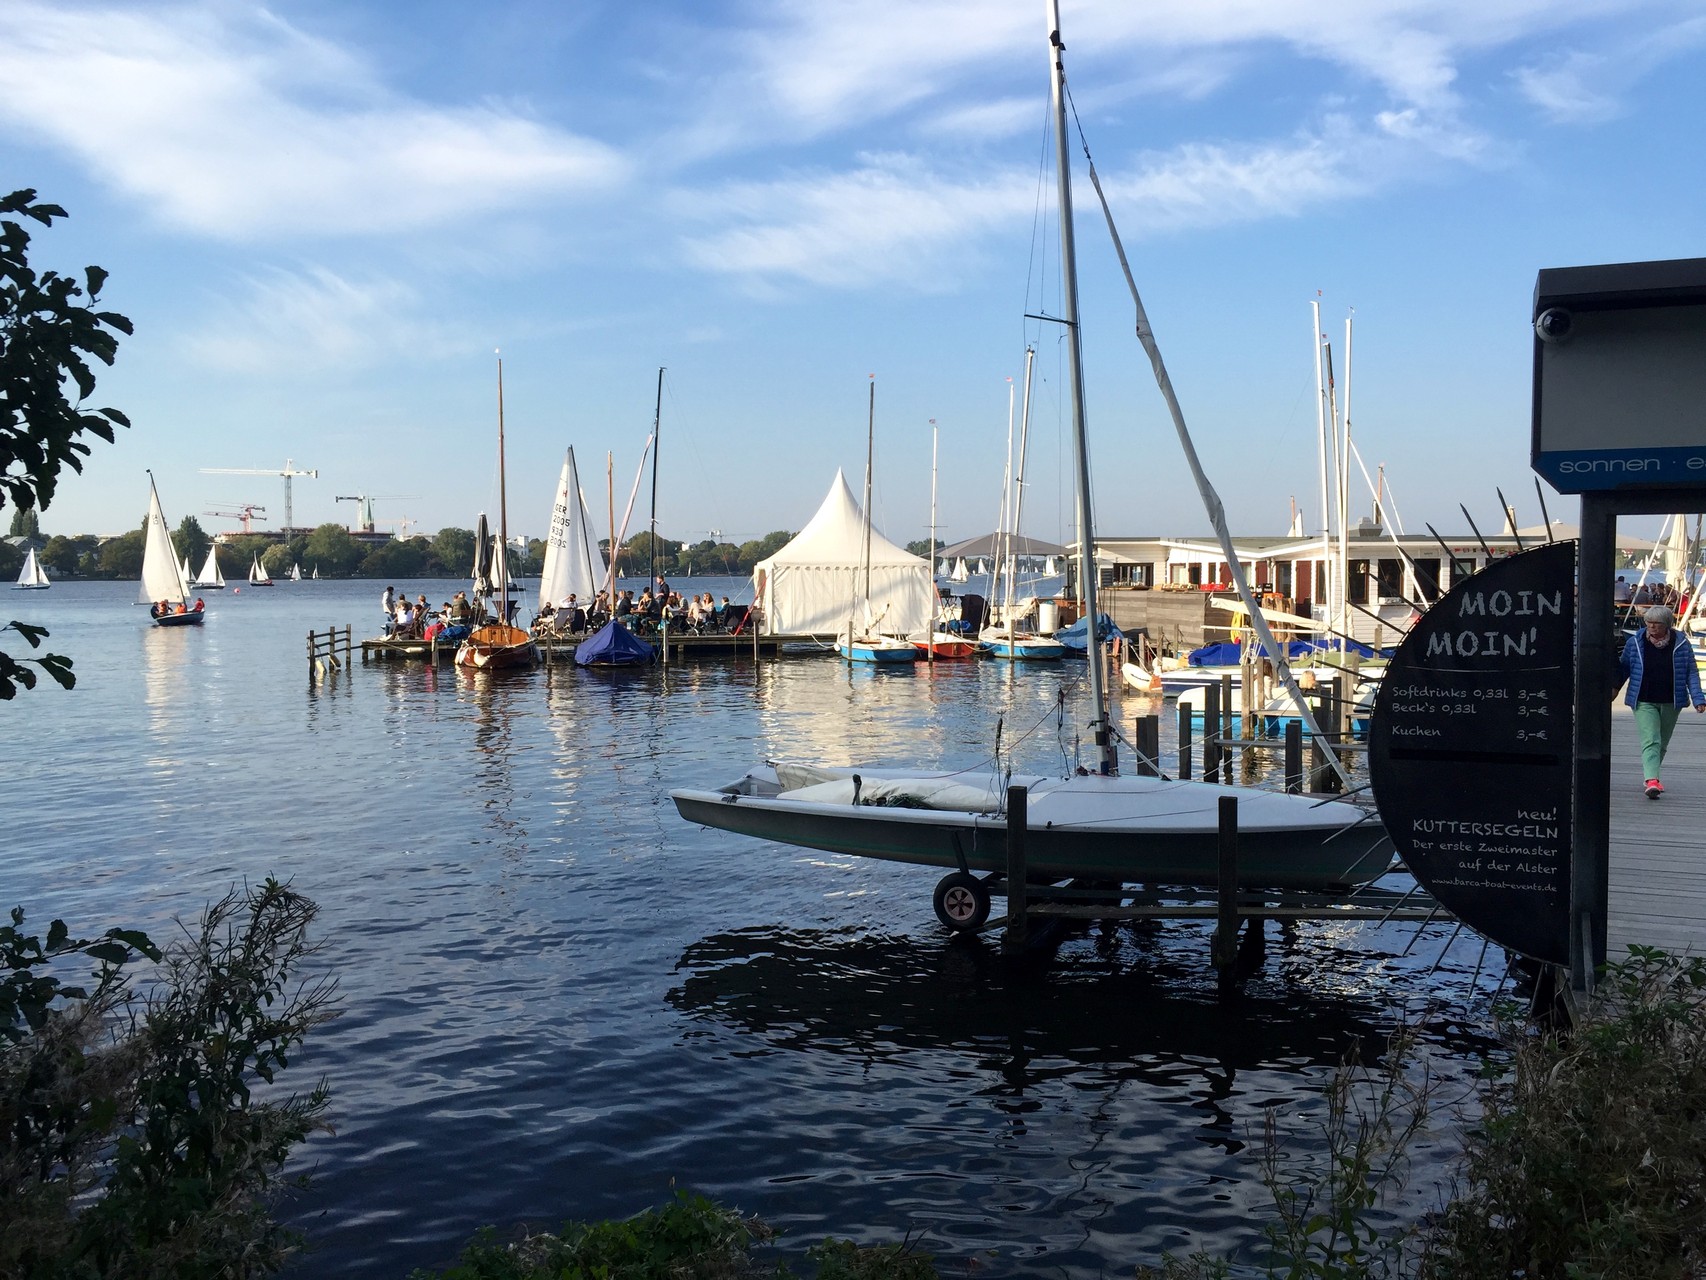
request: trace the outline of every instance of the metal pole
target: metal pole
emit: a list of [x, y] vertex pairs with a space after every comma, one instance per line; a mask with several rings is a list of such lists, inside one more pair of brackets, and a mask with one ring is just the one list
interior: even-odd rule
[[651, 489], [649, 582], [648, 587], [655, 588], [657, 580], [656, 566], [657, 536], [657, 492], [660, 443], [658, 434], [661, 422], [661, 395], [665, 369], [660, 367], [658, 376], [656, 402], [654, 413], [652, 485]]
[[1099, 755], [1099, 771], [1105, 775], [1116, 772], [1116, 760], [1106, 715], [1098, 624], [1097, 587], [1084, 386], [1078, 306], [1070, 162], [1067, 134], [1063, 56], [1064, 46], [1060, 36], [1059, 0], [1048, 0], [1051, 82], [1054, 113], [1062, 267], [1063, 318], [1068, 344], [1076, 470], [1075, 509], [1079, 531], [1079, 564], [1087, 625], [1089, 687], [1092, 706], [1091, 733]]
[[1613, 494], [1583, 493], [1581, 500], [1581, 538], [1578, 553], [1578, 594], [1573, 847], [1571, 861], [1570, 959], [1572, 988], [1580, 993], [1592, 990], [1595, 970], [1605, 963], [1607, 954], [1611, 749], [1611, 670], [1616, 657], [1611, 586], [1615, 569], [1616, 506]]

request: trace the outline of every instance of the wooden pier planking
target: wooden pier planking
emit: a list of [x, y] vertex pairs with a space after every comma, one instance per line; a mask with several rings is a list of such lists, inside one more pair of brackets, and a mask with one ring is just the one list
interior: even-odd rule
[[1655, 801], [1645, 798], [1638, 738], [1632, 712], [1619, 700], [1612, 716], [1611, 821], [1607, 957], [1613, 962], [1626, 957], [1629, 944], [1653, 946], [1677, 954], [1706, 955], [1706, 715], [1683, 710], [1667, 754], [1664, 771], [1665, 794]]

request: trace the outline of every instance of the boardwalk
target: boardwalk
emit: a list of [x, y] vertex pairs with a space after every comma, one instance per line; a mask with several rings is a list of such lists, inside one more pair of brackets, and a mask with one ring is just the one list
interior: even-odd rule
[[1630, 943], [1655, 946], [1674, 953], [1688, 951], [1706, 956], [1706, 716], [1684, 710], [1667, 756], [1663, 779], [1668, 790], [1662, 798], [1651, 802], [1643, 796], [1639, 747], [1632, 712], [1619, 700], [1613, 716], [1613, 739], [1608, 939], [1608, 960], [1622, 959]]

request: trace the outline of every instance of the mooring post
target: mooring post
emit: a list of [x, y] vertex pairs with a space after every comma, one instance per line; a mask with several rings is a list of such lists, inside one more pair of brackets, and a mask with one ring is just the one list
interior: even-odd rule
[[1218, 684], [1210, 683], [1204, 686], [1203, 737], [1203, 780], [1214, 784], [1219, 781], [1222, 736], [1220, 690]]
[[[1223, 725], [1220, 735], [1229, 740], [1220, 755], [1221, 763], [1221, 777], [1217, 779], [1211, 777], [1210, 781], [1222, 781], [1228, 785], [1233, 783], [1233, 761], [1235, 753], [1231, 746], [1234, 701], [1232, 695], [1232, 680], [1230, 674], [1223, 674], [1220, 678], [1221, 702]], [[1242, 714], [1247, 717], [1248, 708]]]
[[1293, 794], [1300, 793], [1303, 789], [1302, 732], [1302, 720], [1294, 717], [1284, 721], [1284, 771], [1286, 791]]
[[668, 618], [666, 613], [660, 621], [660, 629], [661, 651], [660, 666], [667, 668], [669, 660], [669, 649], [668, 645], [669, 637]]
[[1134, 771], [1141, 776], [1159, 776], [1159, 735], [1158, 716], [1153, 714], [1136, 717], [1134, 724], [1134, 748], [1136, 756]]
[[1224, 977], [1236, 962], [1239, 927], [1237, 871], [1237, 797], [1223, 795], [1218, 802], [1218, 837], [1217, 926], [1211, 945], [1211, 960]]
[[1183, 780], [1189, 780], [1193, 776], [1192, 743], [1192, 714], [1189, 706], [1181, 703], [1177, 708], [1178, 722], [1178, 760], [1177, 777]]
[[1028, 789], [1014, 784], [1007, 789], [1007, 872], [1008, 922], [1003, 938], [1003, 949], [1022, 949], [1028, 939], [1028, 918], [1026, 848], [1026, 836], [1028, 825]]

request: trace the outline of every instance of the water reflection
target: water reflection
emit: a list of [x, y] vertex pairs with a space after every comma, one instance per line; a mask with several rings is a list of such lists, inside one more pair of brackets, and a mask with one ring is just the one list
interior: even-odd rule
[[696, 1020], [715, 1019], [778, 1051], [851, 1056], [867, 1063], [898, 1065], [924, 1054], [946, 1053], [970, 1061], [981, 1075], [973, 1087], [1017, 1104], [1041, 1086], [1070, 1081], [1093, 1090], [1134, 1082], [1153, 1089], [1192, 1091], [1216, 1142], [1237, 1145], [1223, 1101], [1237, 1092], [1239, 1073], [1259, 1069], [1289, 1075], [1339, 1062], [1354, 1047], [1366, 1063], [1380, 1060], [1393, 1026], [1391, 1010], [1372, 996], [1320, 995], [1285, 980], [1256, 985], [1231, 1002], [1221, 1000], [1204, 953], [1163, 944], [1160, 928], [1101, 928], [1072, 942], [1052, 963], [1014, 965], [977, 939], [930, 940], [838, 930], [762, 927], [710, 935], [687, 948], [676, 967], [685, 979], [667, 995], [672, 1007]]

